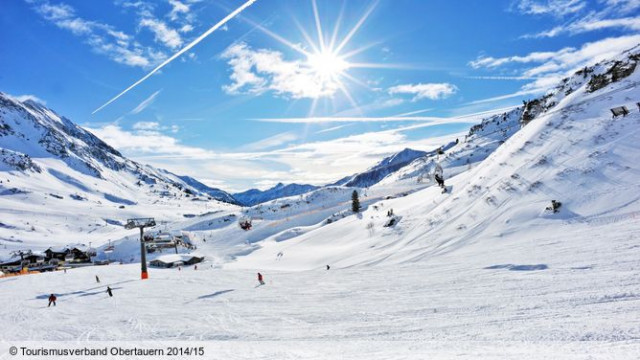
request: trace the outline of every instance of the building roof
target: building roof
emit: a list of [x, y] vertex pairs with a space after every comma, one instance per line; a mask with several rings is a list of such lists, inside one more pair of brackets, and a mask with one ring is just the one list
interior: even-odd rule
[[169, 264], [177, 262], [187, 262], [192, 259], [195, 258], [202, 259], [203, 257], [190, 254], [166, 254], [168, 255], [163, 255], [155, 259], [154, 261], [161, 262], [167, 264]]

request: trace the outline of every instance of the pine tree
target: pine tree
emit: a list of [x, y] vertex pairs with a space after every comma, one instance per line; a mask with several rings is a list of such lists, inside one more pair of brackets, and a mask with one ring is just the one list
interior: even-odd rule
[[352, 194], [352, 210], [354, 213], [358, 213], [359, 212], [361, 208], [358, 196], [358, 193], [355, 189]]

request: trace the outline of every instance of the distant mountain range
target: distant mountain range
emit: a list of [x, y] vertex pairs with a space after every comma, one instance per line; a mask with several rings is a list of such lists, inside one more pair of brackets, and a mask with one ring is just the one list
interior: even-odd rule
[[284, 185], [283, 183], [279, 183], [272, 188], [265, 190], [252, 189], [242, 192], [233, 194], [233, 196], [240, 204], [247, 206], [252, 206], [261, 203], [280, 198], [304, 194], [319, 188], [318, 186], [302, 184], [290, 184]]
[[[208, 198], [232, 204], [251, 206], [275, 199], [308, 193], [321, 187], [307, 184], [279, 184], [267, 190], [252, 189], [242, 192], [231, 194], [220, 189], [209, 187], [191, 176], [177, 175], [165, 170], [138, 163], [125, 157], [115, 149], [88, 131], [42, 104], [29, 100], [22, 102], [4, 93], [0, 93], [0, 170], [18, 171], [36, 177], [43, 172], [55, 173], [60, 170], [48, 169], [41, 159], [53, 158], [63, 161], [74, 172], [113, 182], [122, 185], [151, 186], [155, 187], [154, 193], [166, 197], [168, 187], [188, 195]], [[351, 175], [326, 186], [368, 187], [380, 182], [384, 177], [407, 165], [416, 159], [432, 153], [407, 148], [384, 159], [379, 163], [364, 172]], [[68, 174], [59, 175], [65, 178], [74, 177]], [[119, 175], [127, 174], [127, 180], [122, 179]]]

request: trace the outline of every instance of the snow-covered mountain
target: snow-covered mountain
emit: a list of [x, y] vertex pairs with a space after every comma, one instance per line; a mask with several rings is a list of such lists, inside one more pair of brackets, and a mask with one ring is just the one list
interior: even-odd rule
[[[350, 216], [283, 242], [265, 240], [261, 249], [239, 260], [233, 267], [265, 266], [284, 270], [317, 268], [328, 262], [341, 267], [381, 264], [411, 263], [446, 255], [481, 253], [489, 256], [487, 266], [495, 264], [519, 264], [509, 255], [524, 261], [547, 261], [560, 261], [561, 256], [536, 246], [536, 242], [555, 244], [552, 239], [567, 239], [567, 246], [580, 246], [581, 241], [593, 241], [589, 248], [602, 246], [607, 242], [592, 239], [588, 233], [594, 231], [614, 237], [619, 222], [628, 228], [640, 229], [640, 164], [636, 159], [640, 153], [639, 72], [636, 65], [640, 58], [640, 48], [635, 48], [613, 59], [582, 70], [567, 78], [540, 98], [525, 102], [523, 107], [486, 119], [472, 128], [467, 138], [439, 155], [419, 158], [367, 190], [372, 193], [381, 188], [391, 189], [402, 184], [425, 184], [425, 189], [370, 204], [361, 217]], [[443, 194], [427, 176], [435, 162], [443, 167], [450, 193]], [[628, 116], [612, 118], [610, 108], [625, 106], [630, 112]], [[286, 249], [289, 258], [275, 263], [270, 261], [273, 254]], [[563, 203], [557, 213], [546, 209], [551, 206], [551, 199]], [[392, 208], [397, 220], [390, 228], [387, 211]], [[522, 248], [522, 253], [514, 254], [511, 250]]]
[[153, 184], [162, 184], [194, 194], [207, 195], [217, 200], [234, 203], [230, 194], [218, 189], [211, 188], [187, 176], [178, 176], [165, 170], [160, 170], [139, 164], [122, 156], [119, 152], [92, 134], [65, 117], [61, 117], [52, 110], [32, 100], [21, 102], [0, 92], [0, 147], [3, 153], [0, 163], [7, 170], [27, 171], [33, 173], [41, 173], [42, 169], [33, 158], [52, 158], [62, 160], [74, 171], [101, 179], [105, 178], [105, 171], [124, 171], [135, 175], [140, 183]]
[[316, 186], [305, 184], [287, 184], [279, 183], [271, 188], [266, 190], [252, 189], [242, 192], [233, 194], [233, 196], [240, 204], [247, 206], [251, 206], [280, 198], [304, 194], [319, 188]]
[[[364, 172], [347, 176], [325, 187], [343, 186], [348, 187], [368, 187], [379, 182], [386, 176], [409, 164], [414, 160], [428, 155], [437, 153], [437, 149], [432, 152], [426, 152], [407, 148], [402, 151], [385, 158], [380, 162]], [[308, 193], [320, 188], [319, 186], [295, 184], [287, 184], [279, 183], [275, 186], [266, 190], [251, 189], [243, 192], [232, 194], [242, 205], [251, 206], [277, 199]]]
[[[27, 338], [54, 341], [172, 340], [179, 338], [216, 342], [219, 352], [238, 357], [238, 341], [255, 357], [343, 358], [346, 351], [357, 355], [352, 358], [496, 358], [598, 358], [635, 359], [640, 350], [638, 341], [640, 230], [640, 92], [639, 47], [572, 75], [542, 97], [525, 102], [521, 108], [482, 120], [464, 139], [417, 158], [367, 188], [331, 186], [245, 208], [228, 205], [186, 217], [176, 216], [175, 209], [186, 202], [159, 203], [144, 209], [169, 220], [165, 229], [183, 231], [206, 258], [196, 271], [151, 268], [149, 280], [139, 281], [139, 264], [87, 268], [2, 280], [0, 337], [9, 342]], [[27, 212], [37, 202], [18, 191], [2, 197], [2, 235], [25, 225], [18, 216], [44, 220], [45, 215]], [[138, 241], [135, 235], [115, 241], [114, 258], [137, 259]], [[444, 194], [429, 177], [436, 164], [442, 166], [449, 191]], [[110, 298], [92, 282], [95, 274], [114, 287], [114, 298]], [[350, 211], [350, 194], [357, 191], [364, 209], [358, 215]], [[46, 309], [47, 295], [53, 291], [60, 296], [57, 308]], [[47, 224], [63, 229], [78, 218], [58, 219]], [[612, 119], [610, 108], [625, 106], [630, 113]], [[45, 174], [52, 165], [36, 157], [31, 160]], [[237, 226], [240, 217], [252, 221], [253, 227], [246, 231]], [[58, 206], [75, 200], [65, 199], [37, 199]], [[263, 274], [267, 284], [256, 287], [255, 272]], [[92, 211], [106, 212], [96, 201]], [[28, 207], [13, 199], [17, 197], [28, 201]], [[551, 200], [562, 203], [554, 212]], [[23, 181], [21, 177], [11, 177], [11, 183]], [[88, 236], [95, 228], [85, 227]], [[38, 173], [32, 169], [18, 174]], [[203, 321], [203, 313], [212, 321]]]
[[100, 233], [121, 230], [121, 223], [126, 216], [148, 216], [156, 213], [156, 207], [165, 211], [178, 207], [183, 208], [177, 214], [174, 209], [168, 218], [176, 219], [199, 208], [218, 207], [227, 208], [222, 202], [234, 202], [231, 195], [178, 176], [167, 171], [140, 164], [124, 157], [116, 150], [89, 132], [44, 106], [32, 101], [22, 102], [0, 92], [0, 211], [2, 222], [0, 229], [0, 241], [18, 246], [23, 242], [34, 240], [44, 246], [70, 243], [72, 238], [84, 242], [93, 237], [102, 240], [111, 235], [95, 236]]
[[240, 202], [236, 199], [230, 194], [220, 189], [210, 187], [191, 177], [187, 176], [178, 176], [183, 182], [201, 193], [206, 194], [212, 198], [218, 200], [222, 201], [227, 203], [240, 205]]
[[409, 164], [415, 159], [426, 156], [427, 152], [406, 148], [400, 152], [383, 159], [382, 161], [364, 172], [352, 175], [342, 179], [331, 185], [341, 185], [349, 187], [369, 187], [381, 181], [386, 176]]

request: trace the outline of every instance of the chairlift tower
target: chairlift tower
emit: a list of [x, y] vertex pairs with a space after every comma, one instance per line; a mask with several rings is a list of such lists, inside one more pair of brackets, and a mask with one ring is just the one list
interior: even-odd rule
[[140, 249], [141, 257], [141, 279], [148, 279], [148, 276], [146, 260], [146, 248], [143, 235], [145, 227], [152, 227], [156, 225], [154, 218], [136, 218], [132, 219], [128, 219], [125, 225], [125, 229], [140, 228], [140, 241], [141, 251]]

